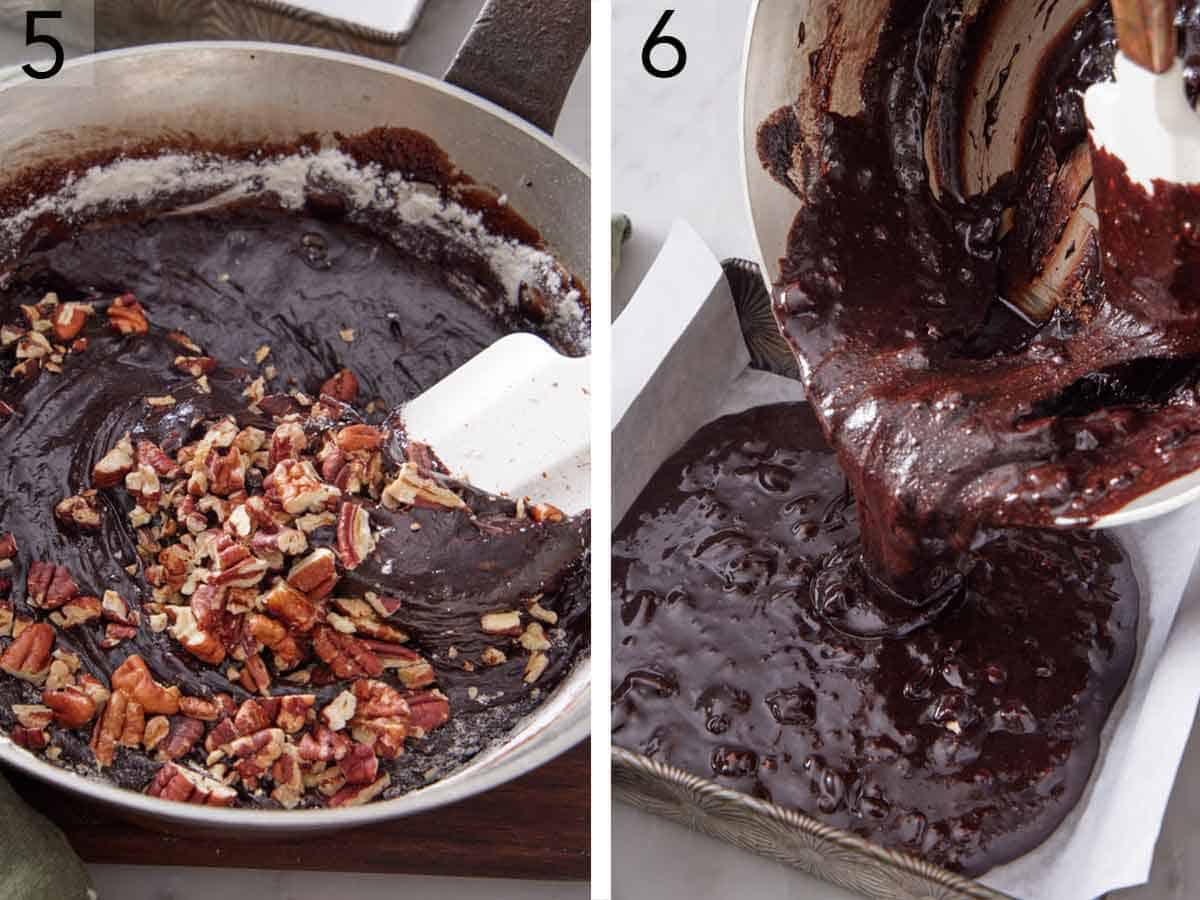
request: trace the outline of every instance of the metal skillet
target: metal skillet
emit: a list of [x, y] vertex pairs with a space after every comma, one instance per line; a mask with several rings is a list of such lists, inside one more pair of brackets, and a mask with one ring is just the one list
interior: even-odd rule
[[[772, 113], [804, 96], [814, 76], [809, 58], [835, 24], [841, 39], [830, 85], [829, 110], [853, 116], [862, 107], [858, 90], [865, 68], [873, 53], [887, 2], [875, 0], [842, 4], [813, 0], [753, 0], [745, 45], [740, 117], [743, 182], [756, 240], [757, 259], [770, 288], [779, 278], [779, 257], [787, 244], [788, 231], [802, 200], [773, 178], [760, 163], [756, 145], [758, 128]], [[1051, 5], [1045, 15], [1030, 15], [1022, 3], [1005, 4], [994, 22], [991, 39], [984, 44], [976, 83], [997, 90], [980, 89], [971, 93], [962, 114], [961, 158], [956, 172], [941, 171], [937, 158], [929, 157], [932, 189], [952, 178], [964, 196], [984, 191], [1017, 165], [1027, 112], [1033, 102], [1042, 55], [1091, 3], [1087, 0], [1071, 0]], [[1150, 491], [1096, 521], [1092, 527], [1109, 528], [1159, 516], [1200, 498], [1200, 472], [1191, 472]], [[989, 142], [965, 140], [968, 132], [982, 133], [991, 101], [1006, 113], [990, 124], [994, 131]], [[964, 15], [989, 5], [987, 0], [972, 0], [964, 6]], [[1059, 276], [1068, 277], [1069, 259], [1065, 255]], [[1092, 225], [1083, 218], [1077, 224], [1081, 229]], [[1081, 206], [1091, 206], [1086, 196]]]
[[[215, 142], [290, 141], [309, 132], [357, 134], [382, 124], [408, 127], [431, 137], [463, 171], [498, 195], [539, 231], [564, 265], [587, 285], [590, 254], [590, 178], [584, 166], [555, 144], [542, 129], [552, 129], [572, 78], [588, 44], [588, 5], [580, 0], [489, 0], [443, 82], [399, 67], [331, 51], [262, 43], [175, 43], [102, 53], [68, 63], [53, 82], [33, 82], [19, 72], [0, 83], [0, 169], [7, 177], [33, 166], [146, 142], [169, 144], [196, 135]], [[142, 824], [250, 837], [296, 834], [362, 826], [434, 808], [477, 794], [540, 766], [588, 736], [589, 661], [584, 657], [545, 701], [503, 741], [441, 781], [402, 796], [354, 808], [291, 811], [204, 807], [161, 800], [55, 767], [0, 736], [0, 762], [69, 791], [109, 805]]]

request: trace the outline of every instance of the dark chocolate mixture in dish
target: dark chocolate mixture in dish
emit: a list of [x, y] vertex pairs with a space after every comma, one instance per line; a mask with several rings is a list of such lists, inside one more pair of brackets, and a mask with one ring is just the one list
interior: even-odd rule
[[763, 407], [717, 420], [702, 429], [660, 469], [614, 534], [613, 740], [619, 745], [850, 830], [886, 847], [903, 850], [972, 875], [1027, 852], [1046, 838], [1081, 797], [1097, 754], [1101, 730], [1132, 666], [1137, 631], [1138, 589], [1121, 548], [1103, 534], [1006, 529], [978, 534], [961, 596], [935, 622], [903, 638], [862, 639], [839, 632], [815, 613], [809, 595], [826, 559], [857, 543], [859, 510], [808, 406], [792, 404]]
[[475, 250], [415, 227], [397, 234], [350, 215], [334, 193], [313, 193], [305, 209], [284, 209], [266, 197], [216, 209], [47, 228], [6, 278], [0, 300], [0, 724], [14, 741], [63, 765], [173, 800], [236, 806], [343, 806], [397, 795], [442, 777], [508, 731], [562, 680], [588, 640], [588, 516], [570, 517], [547, 505], [490, 496], [447, 477], [432, 449], [406, 439], [398, 408], [510, 330], [537, 328], [539, 318], [507, 303], [500, 280]]
[[[1034, 79], [1025, 118], [1018, 98], [999, 103], [1009, 68], [978, 84], [976, 67], [1000, 22], [1019, 16], [1028, 28], [1061, 13], [1068, 5], [1008, 3], [990, 1], [969, 12], [959, 3], [897, 0], [886, 7], [875, 52], [863, 71], [857, 115], [840, 114], [822, 107], [849, 41], [832, 12], [827, 34], [809, 30], [815, 64], [811, 90], [762, 126], [759, 148], [765, 165], [803, 199], [782, 265], [776, 314], [797, 355], [819, 420], [854, 490], [863, 526], [863, 553], [841, 557], [832, 581], [860, 578], [863, 556], [872, 576], [899, 595], [863, 617], [868, 628], [908, 616], [907, 600], [937, 607], [962, 585], [963, 554], [979, 526], [1082, 526], [1200, 464], [1199, 396], [1200, 324], [1189, 281], [1194, 239], [1182, 233], [1154, 278], [1122, 277], [1117, 252], [1102, 257], [1086, 209], [1095, 203], [1082, 90], [1110, 74], [1115, 45], [1111, 11], [1102, 2], [1075, 14], [1051, 40]], [[1013, 167], [988, 180], [977, 175], [1009, 117], [1020, 121]], [[1150, 207], [1176, 201], [1157, 195], [1108, 237], [1114, 251], [1136, 240], [1140, 228], [1162, 225]], [[1101, 156], [1100, 178], [1110, 177], [1111, 162]]]

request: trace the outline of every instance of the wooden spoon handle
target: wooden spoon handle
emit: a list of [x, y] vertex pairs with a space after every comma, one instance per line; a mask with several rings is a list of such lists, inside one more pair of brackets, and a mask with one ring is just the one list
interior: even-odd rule
[[1120, 50], [1142, 67], [1156, 73], [1162, 73], [1170, 68], [1177, 56], [1177, 35], [1174, 21], [1177, 3], [1173, 0], [1112, 0]]

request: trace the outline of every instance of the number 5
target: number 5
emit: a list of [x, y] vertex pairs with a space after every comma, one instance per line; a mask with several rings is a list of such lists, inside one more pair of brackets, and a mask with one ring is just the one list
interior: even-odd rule
[[24, 72], [30, 77], [36, 79], [47, 79], [53, 77], [62, 69], [65, 58], [65, 51], [59, 40], [49, 35], [40, 35], [36, 33], [36, 24], [38, 19], [61, 19], [63, 15], [62, 11], [27, 11], [26, 16], [26, 42], [28, 47], [39, 43], [46, 44], [53, 49], [55, 58], [50, 68], [43, 71], [36, 69], [30, 64], [23, 65]]

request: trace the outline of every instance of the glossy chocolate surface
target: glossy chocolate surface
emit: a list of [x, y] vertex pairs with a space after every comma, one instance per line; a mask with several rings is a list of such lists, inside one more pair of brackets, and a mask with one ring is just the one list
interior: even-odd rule
[[[55, 502], [90, 486], [92, 467], [128, 430], [173, 452], [223, 414], [271, 432], [270, 416], [250, 410], [243, 388], [263, 371], [254, 352], [266, 344], [276, 374], [266, 389], [287, 407], [292, 390], [316, 397], [322, 383], [343, 366], [355, 372], [361, 389], [347, 420], [400, 425], [392, 410], [432, 385], [505, 333], [530, 323], [486, 310], [505, 306], [494, 278], [467, 247], [398, 247], [364, 227], [342, 221], [336, 204], [322, 202], [299, 214], [257, 205], [94, 225], [58, 234], [25, 257], [0, 291], [0, 323], [24, 323], [20, 307], [54, 290], [62, 301], [107, 301], [128, 290], [144, 305], [152, 330], [145, 336], [121, 337], [98, 311], [86, 325], [87, 350], [68, 356], [62, 373], [16, 378], [12, 353], [0, 354], [0, 398], [17, 411], [0, 425], [0, 533], [13, 532], [21, 551], [12, 594], [18, 613], [34, 613], [25, 601], [24, 572], [29, 559], [46, 559], [68, 567], [85, 594], [116, 590], [136, 607], [150, 597], [143, 566], [131, 575], [123, 567], [139, 563], [127, 514], [133, 503], [122, 491], [102, 491], [103, 527], [92, 532], [63, 527], [54, 517]], [[368, 589], [403, 601], [392, 622], [412, 634], [411, 646], [434, 664], [438, 687], [450, 698], [451, 722], [410, 746], [393, 765], [389, 797], [441, 777], [507, 731], [554, 687], [588, 643], [588, 516], [555, 524], [516, 520], [514, 503], [461, 487], [472, 512], [419, 508], [371, 509], [373, 527], [383, 534], [375, 554], [336, 589], [339, 596], [362, 596]], [[58, 645], [80, 654], [85, 669], [104, 681], [131, 651], [143, 655], [157, 678], [197, 697], [228, 692], [239, 702], [248, 696], [242, 687], [187, 654], [169, 635], [146, 630], [108, 651], [98, 645], [103, 628], [95, 623], [61, 633]], [[551, 664], [535, 686], [523, 682], [524, 659], [515, 653], [503, 666], [466, 668], [484, 646], [479, 616], [537, 593], [560, 617]], [[180, 330], [219, 362], [206, 395], [171, 363], [181, 351], [166, 335]], [[108, 775], [127, 787], [143, 789], [157, 764], [140, 752], [121, 749]], [[40, 702], [40, 690], [0, 676], [0, 723], [12, 726], [11, 702]], [[85, 739], [63, 731], [63, 761], [96, 771]], [[398, 429], [387, 444], [392, 464], [404, 462], [405, 444]], [[334, 530], [326, 527], [309, 536], [311, 547], [336, 546]], [[164, 411], [146, 406], [145, 398], [172, 394], [178, 402]], [[346, 687], [336, 680], [317, 689], [321, 704]], [[238, 804], [271, 802], [242, 791]], [[277, 680], [273, 693], [300, 691]]]
[[[861, 88], [862, 112], [850, 117], [828, 111], [802, 123], [819, 136], [816, 149], [802, 141], [799, 114], [789, 106], [763, 126], [759, 147], [765, 165], [803, 198], [784, 253], [776, 315], [798, 356], [810, 399], [858, 499], [866, 557], [872, 571], [907, 597], [935, 594], [981, 527], [1017, 525], [1064, 527], [1086, 525], [1200, 464], [1197, 387], [1200, 329], [1190, 281], [1195, 243], [1180, 222], [1192, 205], [1145, 194], [1107, 237], [1106, 263], [1091, 230], [1067, 229], [1092, 178], [1080, 91], [1110, 74], [1115, 42], [1109, 7], [1097, 3], [1052, 40], [1043, 57], [1015, 168], [982, 193], [965, 195], [962, 159], [991, 141], [997, 116], [1020, 114], [992, 102], [987, 127], [977, 130], [959, 118], [973, 84], [973, 54], [985, 46], [994, 17], [1005, 4], [993, 1], [974, 19], [953, 3], [900, 0], [891, 3]], [[1138, 243], [1146, 228], [1184, 228], [1177, 241], [1161, 244], [1168, 259], [1147, 261], [1146, 277], [1116, 277], [1111, 258]], [[1036, 322], [1015, 310], [1033, 294], [1050, 304], [1053, 313]], [[1112, 166], [1100, 155], [1096, 181], [1110, 178]], [[940, 160], [935, 192], [929, 160]]]
[[980, 534], [963, 565], [966, 587], [942, 614], [904, 638], [861, 639], [837, 631], [814, 607], [814, 587], [825, 559], [857, 544], [859, 510], [810, 410], [804, 404], [780, 404], [722, 418], [706, 426], [662, 466], [613, 535], [613, 739], [617, 744], [737, 789], [813, 815], [820, 820], [971, 875], [1023, 854], [1044, 840], [1081, 797], [1097, 755], [1101, 730], [1133, 664], [1139, 593], [1127, 559], [1114, 541], [1101, 534], [1006, 529]]

